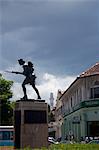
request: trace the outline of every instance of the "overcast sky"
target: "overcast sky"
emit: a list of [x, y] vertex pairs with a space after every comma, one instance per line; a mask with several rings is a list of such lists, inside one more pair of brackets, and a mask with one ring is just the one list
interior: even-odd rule
[[[42, 99], [48, 100], [50, 92], [53, 92], [55, 97], [58, 89], [65, 90], [74, 80], [77, 76], [97, 62], [99, 62], [99, 0], [0, 0], [0, 68], [1, 72], [8, 69], [19, 70], [21, 69], [17, 62], [18, 59], [21, 58], [25, 59], [26, 61], [30, 60], [34, 63], [35, 71], [38, 77], [37, 80], [37, 86], [41, 94]], [[6, 78], [9, 79], [14, 80], [15, 83], [13, 87], [14, 97], [12, 98], [17, 99], [22, 96], [21, 85], [23, 78], [17, 75], [8, 75], [3, 73]], [[27, 89], [29, 94], [31, 98], [36, 97], [35, 93], [32, 93], [32, 89], [28, 85]]]

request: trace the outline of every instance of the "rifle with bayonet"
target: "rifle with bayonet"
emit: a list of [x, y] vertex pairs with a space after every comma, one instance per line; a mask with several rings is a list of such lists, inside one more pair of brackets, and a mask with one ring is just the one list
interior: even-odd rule
[[22, 72], [12, 71], [6, 71], [4, 72], [11, 73], [20, 74], [24, 75], [23, 74]]

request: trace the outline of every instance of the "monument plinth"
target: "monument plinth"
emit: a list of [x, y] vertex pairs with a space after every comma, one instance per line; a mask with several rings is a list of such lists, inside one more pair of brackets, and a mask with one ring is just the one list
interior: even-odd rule
[[26, 148], [24, 147], [36, 148], [47, 147], [48, 145], [48, 107], [47, 102], [46, 104], [44, 100], [20, 100], [16, 101], [16, 102], [14, 114], [15, 118], [15, 148]]

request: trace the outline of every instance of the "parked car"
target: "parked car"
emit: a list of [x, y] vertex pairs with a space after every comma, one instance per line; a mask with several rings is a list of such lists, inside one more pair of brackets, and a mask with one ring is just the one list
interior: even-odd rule
[[66, 140], [62, 140], [61, 139], [60, 144], [66, 144], [67, 141]]
[[77, 143], [73, 140], [62, 140], [61, 139], [60, 144], [74, 144]]
[[52, 144], [59, 144], [59, 142], [58, 142], [52, 137], [48, 137], [48, 141], [49, 145]]
[[93, 140], [88, 143], [89, 144], [99, 144], [99, 140], [97, 139], [95, 140]]

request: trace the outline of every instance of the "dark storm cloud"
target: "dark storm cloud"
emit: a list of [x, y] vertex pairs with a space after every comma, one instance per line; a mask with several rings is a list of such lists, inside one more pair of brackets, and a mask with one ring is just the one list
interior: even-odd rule
[[1, 36], [2, 46], [2, 60], [3, 64], [6, 60], [5, 67], [9, 64], [14, 63], [20, 57], [26, 58], [30, 58], [41, 68], [39, 69], [46, 72], [50, 72], [54, 74], [77, 74], [88, 68], [89, 66], [94, 64], [95, 62], [99, 61], [98, 57], [99, 55], [99, 4], [98, 0], [90, 0], [84, 1], [86, 0], [58, 1], [28, 1], [24, 0], [20, 2], [21, 1], [14, 1], [8, 0], [10, 1], [5, 1], [1, 2], [1, 11], [2, 17], [1, 22], [2, 28], [1, 32], [2, 38]]

